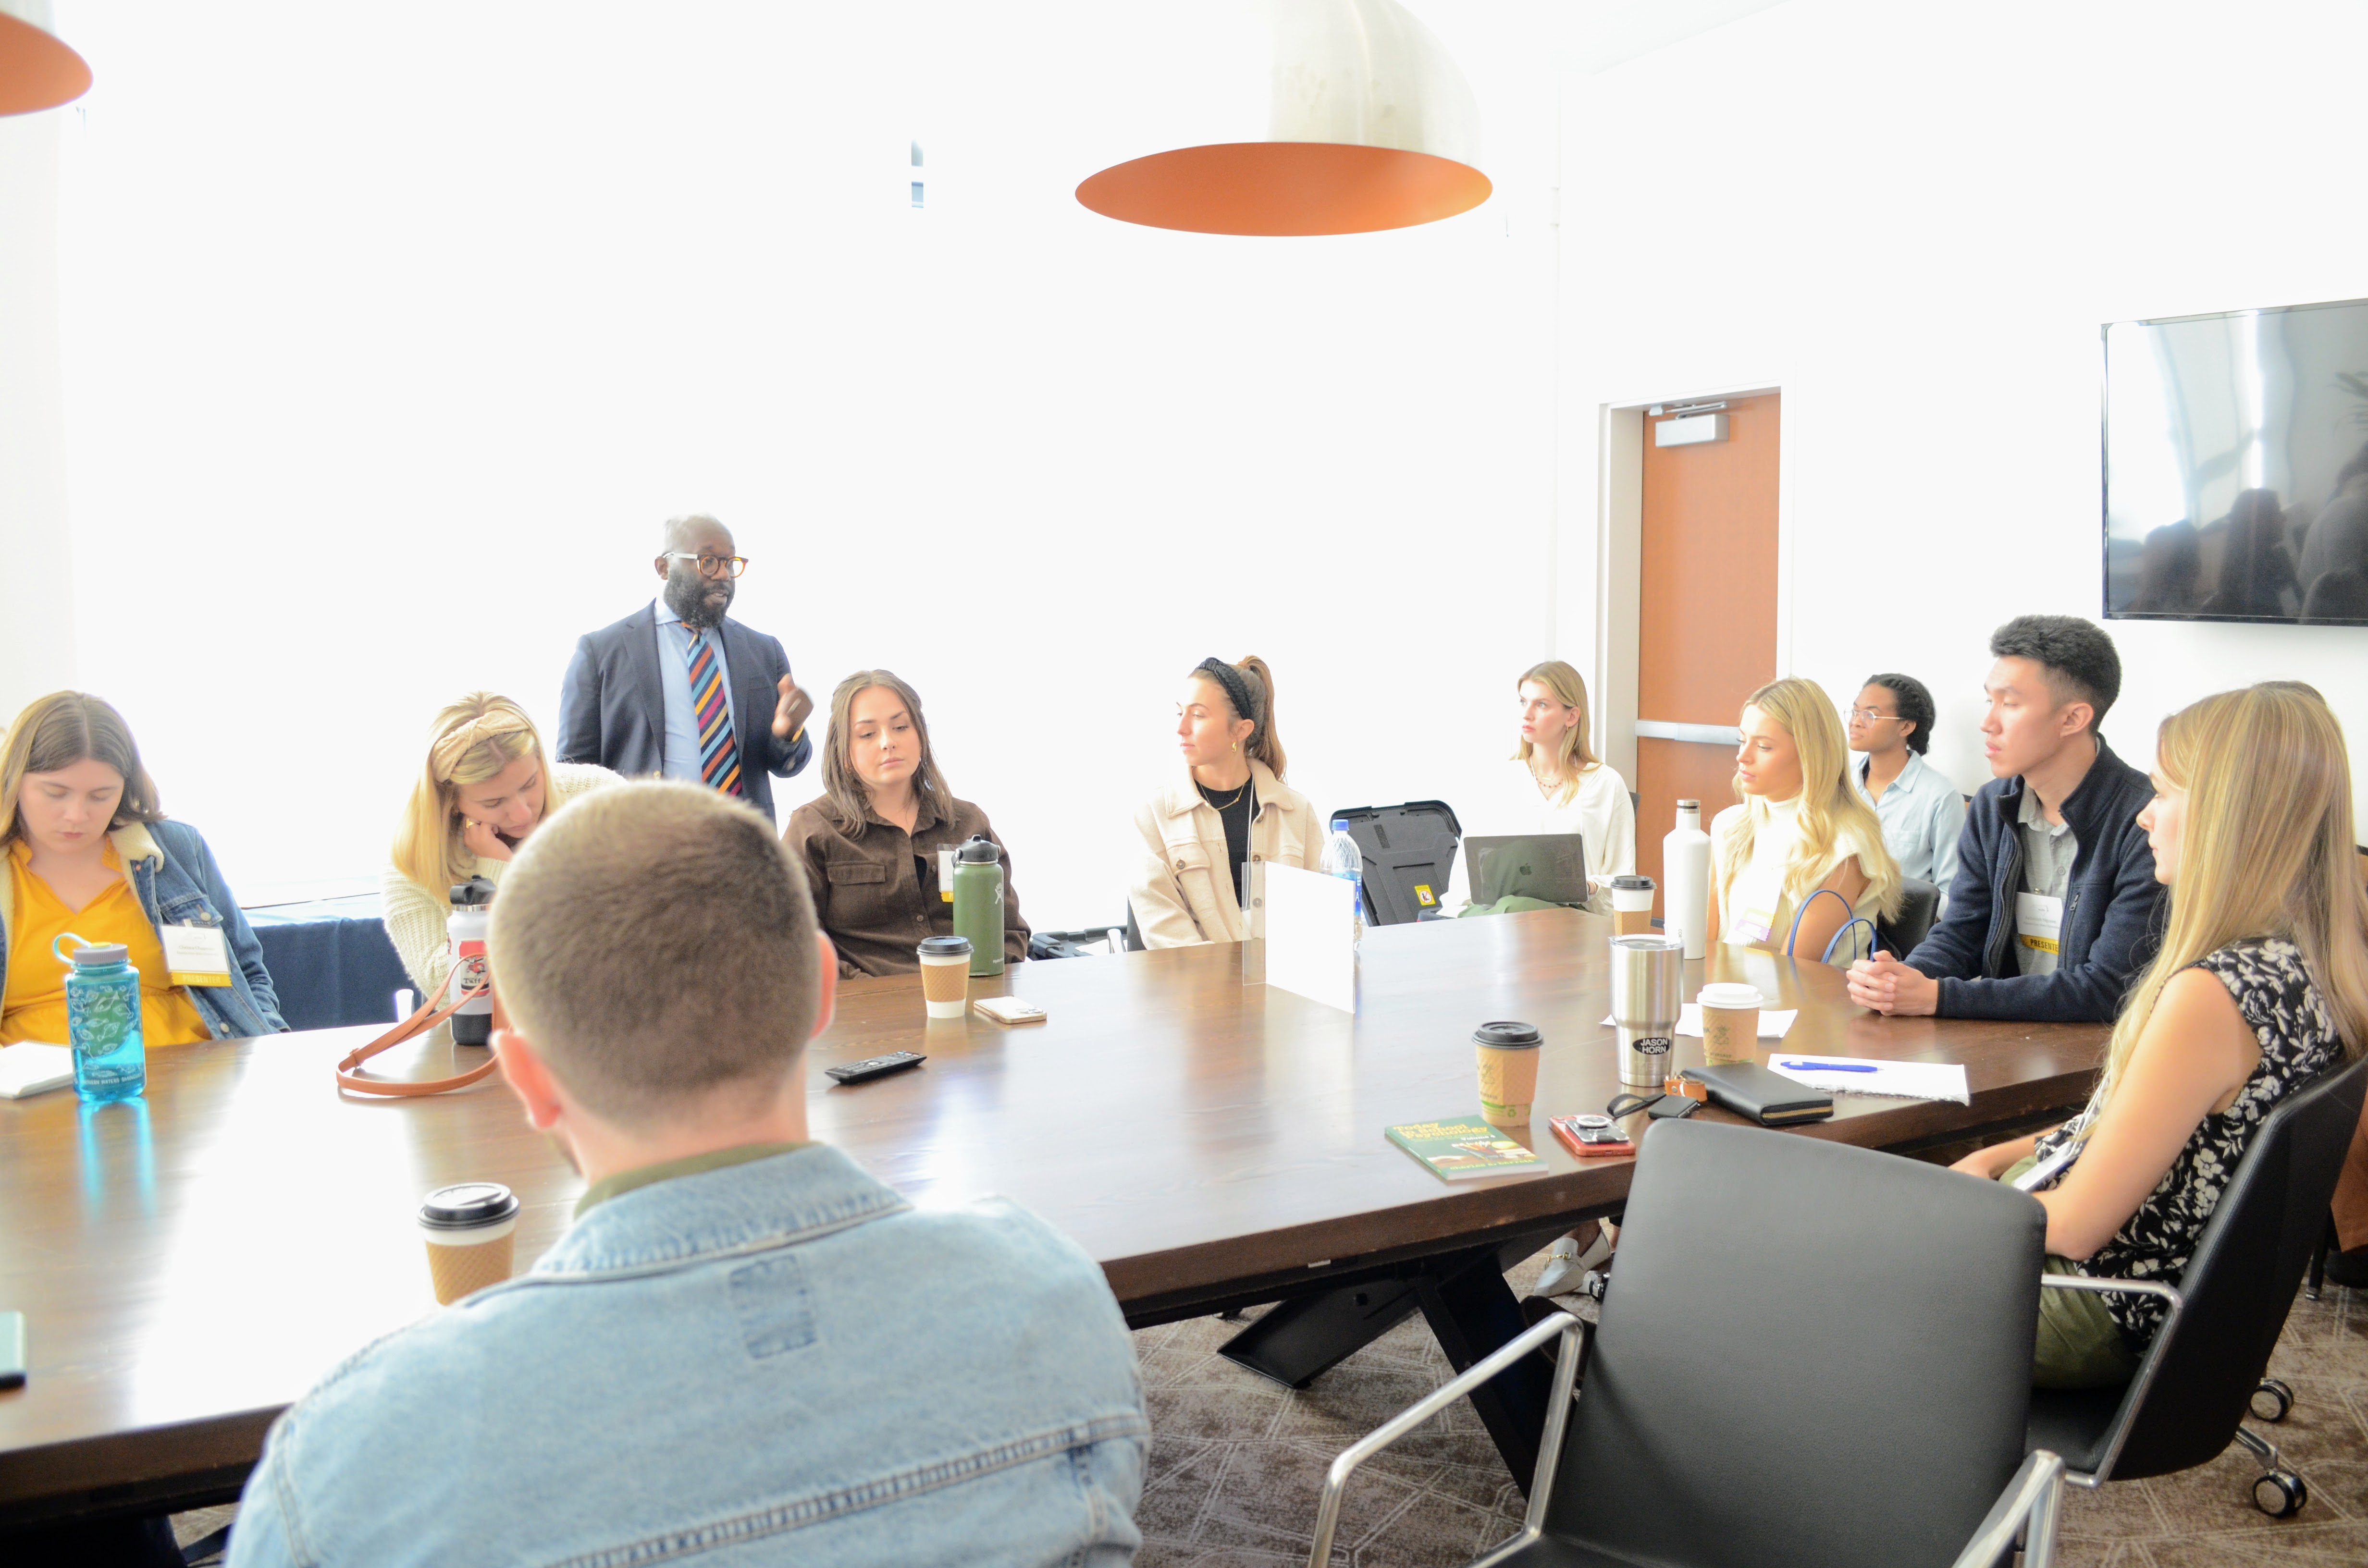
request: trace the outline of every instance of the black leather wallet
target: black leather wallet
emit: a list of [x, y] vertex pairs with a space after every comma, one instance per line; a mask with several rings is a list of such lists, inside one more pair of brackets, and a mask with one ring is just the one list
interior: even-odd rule
[[1833, 1115], [1832, 1096], [1754, 1062], [1690, 1068], [1689, 1075], [1707, 1086], [1713, 1101], [1767, 1126], [1784, 1126], [1824, 1119]]

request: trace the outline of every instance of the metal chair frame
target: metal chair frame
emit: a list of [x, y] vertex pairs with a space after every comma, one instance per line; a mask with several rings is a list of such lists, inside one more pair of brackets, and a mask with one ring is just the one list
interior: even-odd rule
[[[1552, 1340], [1560, 1339], [1546, 1419], [1521, 1530], [1470, 1564], [1470, 1568], [1491, 1568], [1543, 1538], [1570, 1408], [1577, 1395], [1577, 1380], [1592, 1341], [1592, 1323], [1561, 1312], [1531, 1327], [1339, 1454], [1329, 1467], [1321, 1491], [1309, 1568], [1328, 1568], [1346, 1490], [1357, 1469], [1468, 1393]], [[2053, 1568], [2063, 1485], [2068, 1474], [2060, 1457], [2042, 1449], [2028, 1455], [1954, 1564], [1954, 1568], [1992, 1568], [2019, 1539], [2024, 1542], [2023, 1568]], [[2147, 1293], [2167, 1290], [2177, 1312], [2177, 1292], [2135, 1281]], [[2082, 1278], [2074, 1290], [2120, 1284]]]

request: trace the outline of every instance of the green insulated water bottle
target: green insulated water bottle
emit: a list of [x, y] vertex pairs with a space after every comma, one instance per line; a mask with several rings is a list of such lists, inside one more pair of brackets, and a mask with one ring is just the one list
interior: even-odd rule
[[[122, 944], [92, 944], [73, 933], [64, 933], [53, 944], [53, 954], [71, 966], [65, 983], [69, 1037], [78, 1095], [85, 1102], [102, 1103], [136, 1097], [144, 1091], [144, 1058], [139, 971], [128, 962], [128, 949]], [[60, 949], [74, 943], [70, 958]]]
[[1004, 875], [998, 845], [982, 834], [971, 838], [957, 850], [953, 877], [954, 934], [968, 938], [972, 946], [971, 975], [978, 976], [1004, 973]]

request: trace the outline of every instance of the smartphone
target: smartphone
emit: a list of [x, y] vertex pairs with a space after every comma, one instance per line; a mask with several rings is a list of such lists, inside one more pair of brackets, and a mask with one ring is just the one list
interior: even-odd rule
[[973, 1010], [997, 1023], [1011, 1026], [1044, 1022], [1048, 1016], [1044, 1008], [1013, 996], [981, 997], [973, 1003]]
[[1692, 1115], [1705, 1102], [1679, 1095], [1665, 1095], [1646, 1108], [1647, 1119], [1683, 1119]]
[[0, 1391], [23, 1387], [27, 1379], [27, 1355], [24, 1314], [19, 1312], [0, 1312]]

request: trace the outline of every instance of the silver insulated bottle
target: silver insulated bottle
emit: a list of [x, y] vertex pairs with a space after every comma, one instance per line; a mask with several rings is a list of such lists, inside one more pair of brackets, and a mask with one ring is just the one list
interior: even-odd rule
[[1621, 1083], [1635, 1088], [1660, 1088], [1670, 1073], [1676, 1027], [1680, 1012], [1685, 943], [1681, 936], [1634, 935], [1610, 940], [1611, 1011], [1616, 1028]]

